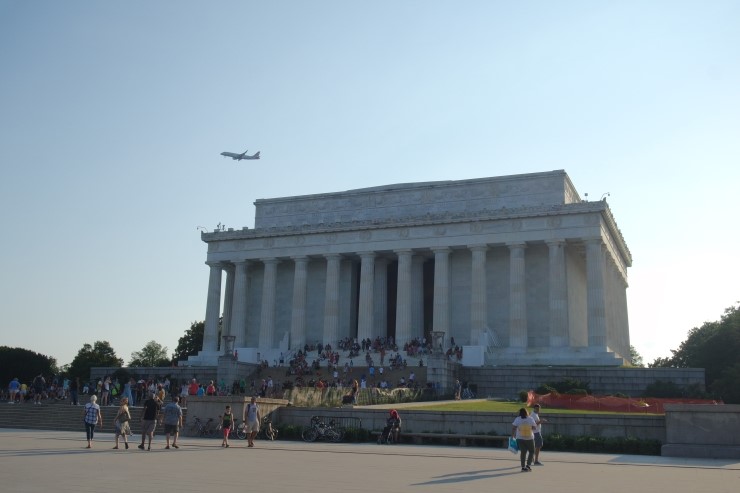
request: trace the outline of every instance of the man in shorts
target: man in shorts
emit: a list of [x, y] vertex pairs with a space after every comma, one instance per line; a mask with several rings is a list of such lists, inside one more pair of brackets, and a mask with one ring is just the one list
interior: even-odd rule
[[535, 448], [534, 459], [534, 465], [542, 466], [542, 464], [539, 460], [539, 456], [541, 449], [543, 445], [542, 428], [542, 423], [547, 421], [547, 420], [539, 416], [540, 410], [540, 404], [536, 404], [533, 406], [533, 410], [530, 416], [535, 420], [536, 426], [534, 430], [534, 444]]
[[178, 449], [177, 441], [179, 433], [179, 430], [182, 426], [183, 413], [181, 408], [179, 405], [179, 396], [172, 396], [172, 402], [165, 406], [163, 412], [163, 420], [166, 437], [166, 445], [165, 449], [170, 449], [170, 436], [173, 436], [172, 448]]
[[260, 416], [259, 407], [256, 403], [256, 397], [252, 396], [250, 402], [244, 407], [243, 416], [243, 422], [246, 423], [246, 431], [248, 434], [248, 447], [254, 447], [254, 439], [259, 431]]
[[143, 404], [144, 409], [141, 417], [142, 434], [141, 443], [138, 447], [139, 449], [144, 450], [144, 444], [147, 437], [148, 437], [148, 443], [147, 450], [151, 450], [151, 443], [156, 426], [156, 421], [161, 405], [156, 396], [155, 392], [149, 392], [149, 397]]

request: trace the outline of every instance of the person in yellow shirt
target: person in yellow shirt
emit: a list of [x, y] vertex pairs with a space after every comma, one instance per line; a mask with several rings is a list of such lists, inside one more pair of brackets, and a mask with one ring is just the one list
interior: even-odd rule
[[521, 472], [531, 472], [531, 467], [533, 460], [535, 450], [534, 441], [534, 432], [537, 427], [535, 420], [530, 416], [525, 408], [521, 408], [517, 417], [513, 422], [511, 436], [516, 439], [520, 454]]

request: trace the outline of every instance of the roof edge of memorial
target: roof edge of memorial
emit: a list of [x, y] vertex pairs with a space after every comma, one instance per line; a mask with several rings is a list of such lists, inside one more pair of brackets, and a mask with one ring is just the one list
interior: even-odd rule
[[519, 219], [529, 217], [547, 216], [596, 212], [601, 212], [612, 235], [618, 239], [618, 244], [622, 254], [630, 266], [632, 262], [632, 256], [605, 200], [592, 202], [586, 201], [570, 204], [533, 207], [509, 208], [471, 212], [452, 213], [448, 212], [401, 218], [380, 220], [376, 219], [360, 220], [323, 224], [307, 224], [300, 226], [291, 226], [219, 231], [201, 233], [201, 238], [205, 243], [220, 241], [264, 238], [305, 234], [314, 234], [391, 228], [396, 227], [423, 226], [487, 220]]
[[566, 172], [563, 169], [544, 172], [538, 172], [489, 177], [455, 180], [447, 180], [420, 182], [412, 182], [384, 185], [339, 191], [300, 195], [269, 198], [256, 199], [254, 205], [266, 203], [276, 203], [287, 201], [327, 198], [328, 197], [339, 197], [346, 195], [368, 194], [382, 192], [408, 190], [412, 190], [422, 188], [430, 188], [460, 185], [471, 183], [518, 181], [527, 178], [549, 176], [565, 176], [570, 186], [574, 189]]

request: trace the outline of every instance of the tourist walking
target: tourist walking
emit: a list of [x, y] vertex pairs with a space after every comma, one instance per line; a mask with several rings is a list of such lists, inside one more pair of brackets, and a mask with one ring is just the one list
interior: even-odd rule
[[164, 427], [166, 438], [166, 445], [165, 449], [170, 449], [170, 436], [173, 436], [172, 447], [178, 450], [179, 446], [177, 442], [179, 435], [179, 431], [182, 426], [183, 416], [182, 408], [179, 404], [180, 400], [178, 396], [174, 395], [172, 397], [172, 401], [164, 407], [163, 416]]
[[33, 380], [32, 385], [34, 392], [34, 404], [41, 405], [41, 401], [45, 394], [46, 382], [42, 374], [38, 374]]
[[520, 460], [522, 472], [530, 472], [534, 454], [534, 430], [536, 426], [534, 419], [530, 416], [525, 408], [521, 408], [517, 417], [512, 424], [512, 438], [515, 438], [520, 452]]
[[16, 396], [20, 390], [20, 384], [18, 378], [14, 378], [9, 384], [8, 388], [9, 392], [9, 404], [15, 404]]
[[79, 396], [80, 384], [79, 377], [76, 377], [71, 380], [69, 388], [70, 392], [70, 404], [75, 406], [79, 405], [79, 399], [78, 401]]
[[133, 396], [132, 388], [135, 388], [137, 382], [131, 377], [124, 385], [122, 393], [122, 397], [127, 399], [129, 405], [134, 406], [135, 404]]
[[221, 446], [226, 448], [230, 447], [228, 439], [231, 429], [233, 425], [233, 417], [230, 405], [226, 405], [224, 413], [222, 417], [222, 427], [223, 437]]
[[259, 407], [256, 403], [256, 397], [252, 395], [250, 403], [245, 406], [243, 414], [243, 422], [246, 423], [246, 431], [248, 434], [248, 447], [254, 447], [254, 439], [259, 431], [260, 415]]
[[102, 416], [99, 405], [96, 403], [97, 399], [97, 395], [92, 395], [90, 398], [90, 402], [85, 405], [83, 412], [83, 420], [85, 425], [87, 441], [87, 449], [92, 448], [92, 441], [94, 437], [94, 431], [97, 424], [103, 425]]
[[534, 444], [535, 448], [534, 457], [534, 465], [543, 465], [539, 460], [540, 451], [543, 445], [542, 424], [543, 422], [547, 422], [547, 420], [539, 416], [540, 410], [540, 404], [535, 404], [533, 407], [533, 411], [530, 415], [534, 420], [536, 424], [534, 431]]
[[148, 442], [146, 450], [151, 450], [151, 443], [156, 426], [156, 419], [160, 409], [161, 405], [154, 392], [150, 392], [148, 399], [144, 401], [143, 406], [144, 408], [141, 419], [142, 429], [141, 443], [138, 447], [139, 449], [144, 450], [144, 444], [146, 439], [148, 438]]
[[114, 419], [115, 433], [115, 445], [113, 449], [119, 449], [119, 439], [122, 435], [123, 438], [125, 449], [129, 449], [128, 436], [131, 433], [130, 424], [131, 417], [128, 405], [129, 401], [127, 397], [123, 397], [120, 402], [120, 406]]

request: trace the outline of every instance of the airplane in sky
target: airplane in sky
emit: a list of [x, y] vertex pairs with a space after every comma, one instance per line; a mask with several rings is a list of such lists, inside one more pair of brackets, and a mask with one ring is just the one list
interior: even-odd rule
[[245, 150], [245, 152], [240, 154], [236, 153], [228, 152], [223, 152], [219, 155], [232, 158], [234, 160], [251, 160], [260, 159], [260, 151], [256, 152], [253, 156], [246, 155], [248, 150]]

